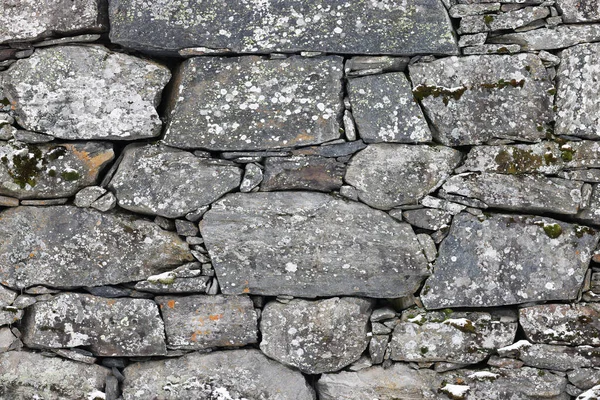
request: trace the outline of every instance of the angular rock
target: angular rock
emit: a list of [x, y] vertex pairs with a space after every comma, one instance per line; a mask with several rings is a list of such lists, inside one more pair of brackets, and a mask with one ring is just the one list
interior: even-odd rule
[[231, 194], [213, 205], [199, 225], [224, 295], [247, 293], [273, 296], [286, 295], [305, 297], [352, 295], [379, 298], [394, 298], [413, 293], [427, 272], [427, 262], [409, 225], [397, 222], [383, 212], [371, 209], [363, 204], [342, 200], [320, 193], [297, 192]]
[[410, 57], [371, 56], [356, 56], [347, 60], [345, 64], [345, 73], [349, 76], [359, 76], [385, 72], [390, 71], [404, 71], [409, 63]]
[[188, 293], [205, 293], [209, 287], [212, 280], [209, 276], [187, 277], [181, 277], [171, 276], [169, 272], [157, 276], [166, 275], [166, 279], [154, 280], [150, 279], [136, 283], [134, 289], [146, 292], [162, 294], [169, 293], [177, 294]]
[[248, 163], [245, 167], [244, 177], [240, 185], [240, 191], [246, 193], [251, 191], [259, 185], [264, 179], [263, 172], [262, 168], [256, 164], [252, 163]]
[[427, 309], [434, 309], [448, 307], [490, 307], [549, 300], [570, 300], [575, 299], [584, 279], [592, 253], [598, 242], [600, 235], [591, 229], [542, 217], [494, 214], [481, 221], [471, 214], [463, 213], [455, 216], [448, 237], [441, 243], [433, 274], [426, 282], [420, 298]]
[[379, 364], [383, 363], [388, 344], [389, 339], [389, 335], [373, 335], [369, 343], [369, 354], [371, 358], [371, 362], [374, 364]]
[[503, 13], [480, 15], [466, 16], [461, 19], [459, 30], [459, 34], [466, 33], [473, 33], [515, 29], [527, 25], [532, 22], [546, 17], [551, 13], [547, 7], [526, 7], [520, 9]]
[[[587, 170], [583, 170], [565, 171], [559, 173], [558, 176], [562, 178], [587, 182], [592, 183], [600, 183], [600, 169], [591, 169]], [[582, 211], [587, 212], [587, 209]]]
[[592, 191], [588, 207], [582, 210], [575, 216], [576, 220], [586, 224], [600, 224], [600, 188], [599, 184], [593, 184], [592, 187]]
[[110, 370], [98, 365], [91, 365], [55, 357], [44, 357], [38, 353], [15, 351], [10, 351], [0, 355], [0, 398], [15, 400], [42, 399], [49, 400], [74, 399], [96, 399], [94, 395], [103, 392], [106, 377], [110, 374]]
[[[575, 346], [577, 347], [542, 344], [531, 344], [526, 342], [514, 350], [512, 356], [521, 360], [528, 366], [559, 371], [566, 371], [581, 368], [600, 367], [600, 349], [589, 346]], [[500, 354], [503, 349], [499, 349]]]
[[567, 373], [568, 378], [570, 383], [571, 383], [580, 389], [586, 390], [592, 388], [593, 386], [600, 385], [600, 368], [577, 368], [579, 369], [572, 370]]
[[187, 349], [194, 350], [218, 347], [237, 347], [257, 342], [257, 317], [251, 299], [246, 296], [228, 296], [219, 295], [215, 296], [158, 297], [156, 301], [160, 306], [165, 324], [168, 347], [174, 349]]
[[333, 144], [324, 144], [321, 146], [314, 146], [292, 150], [292, 155], [303, 155], [308, 156], [310, 155], [326, 157], [344, 157], [349, 156], [367, 147], [367, 145], [361, 140], [358, 140], [350, 142], [345, 142]]
[[341, 117], [343, 106], [341, 97], [343, 68], [342, 59], [336, 56], [309, 58], [295, 56], [284, 59], [266, 60], [255, 56], [222, 58], [216, 57], [195, 57], [184, 62], [175, 77], [177, 84], [169, 101], [170, 116], [164, 139], [165, 144], [182, 148], [200, 148], [220, 151], [273, 149], [316, 144], [339, 138]]
[[97, 210], [102, 212], [106, 212], [114, 208], [117, 204], [117, 200], [115, 196], [112, 192], [109, 192], [104, 195], [92, 203], [91, 207]]
[[16, 207], [0, 212], [0, 235], [3, 239], [0, 243], [0, 280], [9, 287], [22, 288], [41, 284], [52, 287], [63, 288], [81, 286], [99, 286], [143, 279], [193, 259], [187, 245], [175, 233], [163, 231], [155, 224], [129, 216], [116, 214], [104, 214], [94, 210], [69, 206], [54, 206], [50, 207]]
[[11, 331], [11, 329], [7, 327], [3, 327], [5, 328], [0, 328], [0, 354], [8, 351], [12, 349], [17, 346], [18, 340]]
[[78, 43], [85, 43], [96, 42], [101, 38], [101, 34], [83, 34], [81, 35], [73, 36], [54, 39], [45, 39], [39, 42], [33, 43], [33, 47], [43, 47], [59, 45], [63, 44]]
[[25, 129], [48, 134], [62, 139], [75, 140], [93, 139], [126, 140], [154, 137], [160, 134], [162, 124], [155, 108], [160, 102], [161, 91], [172, 76], [166, 67], [125, 54], [112, 52], [101, 46], [58, 46], [35, 50], [35, 54], [12, 65], [4, 79], [4, 93], [15, 110], [17, 122]]
[[425, 113], [436, 128], [433, 132], [435, 138], [445, 145], [468, 145], [485, 143], [495, 138], [525, 141], [537, 141], [545, 136], [544, 131], [553, 119], [552, 107], [554, 86], [549, 79], [546, 70], [538, 56], [533, 54], [489, 55], [444, 58], [428, 63], [418, 63], [409, 66], [410, 76], [414, 86], [413, 93], [423, 106]]
[[74, 204], [78, 207], [84, 208], [89, 207], [97, 200], [108, 191], [100, 186], [89, 186], [80, 190], [75, 196]]
[[596, 24], [582, 25], [560, 25], [554, 28], [542, 28], [520, 33], [510, 33], [493, 37], [488, 39], [487, 43], [510, 44], [518, 44], [522, 46], [523, 51], [555, 50], [573, 46], [579, 44], [593, 42], [600, 40], [600, 25]]
[[564, 22], [567, 23], [594, 22], [600, 21], [600, 3], [594, 0], [557, 0], [557, 6], [561, 13]]
[[204, 47], [212, 49], [224, 49], [237, 53], [257, 52], [261, 53], [311, 51], [335, 53], [407, 55], [420, 54], [458, 54], [450, 21], [440, 0], [393, 0], [382, 3], [363, 3], [349, 4], [339, 0], [319, 2], [286, 0], [275, 3], [261, 3], [243, 2], [224, 5], [216, 0], [201, 4], [173, 3], [157, 7], [135, 0], [110, 1], [111, 42], [138, 49], [162, 54], [171, 53], [183, 48]]
[[346, 172], [345, 181], [357, 189], [359, 198], [363, 202], [375, 208], [387, 210], [397, 206], [408, 204], [415, 204], [427, 194], [438, 188], [451, 173], [461, 160], [462, 155], [459, 151], [441, 146], [389, 144], [372, 144], [354, 156], [349, 163]]
[[466, 16], [473, 15], [479, 15], [494, 12], [500, 10], [501, 4], [492, 2], [491, 3], [477, 4], [456, 4], [452, 6], [449, 10], [449, 15], [454, 18], [462, 18]]
[[381, 142], [414, 143], [431, 141], [431, 133], [419, 105], [414, 100], [411, 85], [404, 73], [388, 73], [384, 74], [351, 79], [348, 83], [348, 91], [354, 117], [360, 137], [367, 143]]
[[267, 358], [259, 350], [250, 349], [246, 350], [220, 351], [207, 354], [191, 353], [177, 358], [131, 364], [125, 368], [124, 373], [126, 378], [123, 384], [123, 400], [144, 400], [155, 397], [166, 400], [220, 399], [253, 399], [286, 400], [290, 399], [303, 400], [315, 400], [314, 392], [300, 372], [293, 370]]
[[345, 163], [337, 161], [333, 158], [328, 158], [316, 156], [293, 156], [291, 157], [270, 157], [265, 160], [265, 168], [263, 180], [260, 186], [260, 191], [295, 190], [309, 190], [327, 192], [338, 190], [343, 184], [343, 178], [345, 171]]
[[488, 35], [487, 33], [477, 33], [479, 34], [467, 35], [462, 35], [459, 40], [458, 45], [459, 43], [459, 47], [476, 46], [481, 46], [485, 44], [486, 39]]
[[18, 2], [4, 1], [0, 3], [0, 43], [4, 43], [24, 41], [32, 41], [44, 37], [52, 35], [56, 32], [65, 35], [82, 31], [90, 31], [101, 32], [108, 29], [108, 22], [102, 2], [97, 0], [60, 0], [51, 2], [30, 0], [19, 0]]
[[449, 226], [452, 219], [452, 213], [438, 209], [430, 209], [425, 208], [421, 209], [404, 211], [402, 214], [405, 221], [414, 226], [425, 229], [432, 230], [437, 230]]
[[[521, 52], [521, 47], [518, 45], [509, 45], [487, 44], [482, 44], [484, 45], [479, 45], [468, 47], [463, 48], [463, 55], [479, 55], [502, 54], [513, 54]], [[553, 78], [549, 76], [551, 80]]]

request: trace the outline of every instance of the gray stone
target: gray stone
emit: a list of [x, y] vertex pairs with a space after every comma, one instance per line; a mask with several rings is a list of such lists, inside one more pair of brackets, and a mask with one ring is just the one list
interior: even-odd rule
[[500, 3], [495, 3], [491, 3], [475, 4], [457, 4], [450, 7], [449, 11], [449, 15], [454, 18], [461, 18], [466, 16], [475, 15], [479, 15], [483, 14], [490, 13], [500, 10]]
[[310, 155], [326, 157], [332, 157], [336, 158], [349, 156], [367, 147], [367, 145], [361, 140], [358, 140], [350, 142], [345, 142], [334, 144], [325, 144], [321, 146], [316, 146], [292, 150], [292, 155], [301, 155], [308, 156]]
[[244, 177], [240, 185], [240, 191], [246, 193], [251, 191], [255, 188], [262, 182], [264, 177], [262, 168], [258, 165], [254, 163], [248, 163], [245, 167]]
[[344, 132], [345, 136], [348, 141], [354, 141], [357, 139], [357, 135], [355, 123], [354, 118], [350, 110], [345, 110], [343, 117]]
[[515, 29], [527, 25], [532, 22], [549, 16], [550, 12], [547, 7], [526, 7], [517, 10], [494, 14], [479, 15], [463, 16], [460, 22], [459, 33], [473, 33]]
[[404, 71], [409, 63], [409, 57], [372, 56], [356, 56], [347, 60], [345, 64], [345, 73], [349, 76], [360, 76], [391, 71]]
[[181, 217], [204, 206], [209, 204], [228, 192], [239, 186], [242, 173], [241, 169], [231, 162], [199, 158], [188, 152], [161, 146], [148, 145], [141, 147], [132, 147], [126, 151], [117, 171], [108, 186], [115, 191], [120, 207], [136, 212], [172, 218]]
[[223, 292], [227, 294], [249, 293], [275, 296], [284, 294], [303, 297], [351, 295], [379, 298], [394, 298], [413, 293], [427, 274], [427, 264], [412, 230], [408, 224], [398, 223], [386, 214], [359, 203], [342, 200], [325, 194], [304, 192], [261, 192], [245, 194], [231, 194], [213, 205], [199, 225]]
[[523, 51], [554, 50], [569, 47], [579, 44], [592, 42], [600, 40], [600, 25], [596, 24], [585, 25], [574, 24], [576, 25], [560, 25], [554, 28], [543, 28], [520, 33], [510, 33], [489, 38], [487, 43], [510, 44], [521, 44]]
[[169, 2], [156, 7], [137, 0], [110, 1], [111, 42], [155, 53], [172, 53], [182, 48], [205, 47], [212, 49], [225, 49], [237, 53], [257, 52], [262, 53], [307, 51], [314, 52], [390, 55], [435, 54], [457, 54], [452, 28], [444, 7], [439, 0], [415, 0], [405, 1], [393, 0], [382, 3], [345, 3], [340, 0], [315, 2], [286, 0], [274, 4], [247, 2], [226, 4], [213, 0], [208, 3], [190, 5], [184, 2]]
[[207, 354], [191, 353], [178, 358], [137, 363], [127, 366], [124, 371], [123, 396], [124, 400], [146, 400], [154, 397], [166, 400], [227, 399], [236, 399], [303, 400], [316, 400], [314, 392], [300, 372], [293, 370], [267, 358], [259, 350], [250, 349], [246, 350], [220, 351]]
[[17, 141], [33, 144], [44, 143], [50, 142], [54, 140], [54, 137], [49, 135], [28, 131], [22, 130], [16, 130], [13, 134], [13, 138]]
[[297, 56], [284, 59], [267, 60], [254, 56], [228, 58], [210, 57], [197, 57], [185, 61], [177, 73], [175, 78], [178, 83], [168, 102], [169, 119], [164, 138], [166, 144], [183, 148], [199, 148], [224, 151], [274, 149], [316, 144], [339, 138], [340, 134], [339, 120], [343, 111], [342, 96], [342, 58], [335, 56], [308, 58]]
[[363, 202], [375, 208], [387, 210], [397, 206], [408, 204], [415, 204], [427, 194], [438, 188], [451, 173], [461, 160], [462, 154], [458, 151], [442, 146], [387, 144], [373, 144], [355, 155], [348, 164], [345, 181], [357, 189], [359, 198]]
[[592, 224], [596, 225], [600, 223], [600, 188], [599, 184], [593, 184], [592, 187], [592, 192], [588, 207], [582, 210], [575, 216], [576, 220], [586, 224]]
[[91, 294], [98, 296], [110, 298], [127, 297], [131, 295], [132, 291], [131, 289], [121, 288], [122, 287], [104, 286], [99, 286], [97, 287], [85, 287], [85, 290]]
[[600, 385], [597, 385], [585, 392], [580, 394], [576, 399], [577, 400], [592, 400], [596, 399], [600, 397]]
[[434, 262], [437, 257], [437, 250], [436, 243], [430, 235], [423, 233], [417, 234], [417, 238], [425, 256], [430, 263]]
[[463, 48], [463, 55], [478, 55], [501, 54], [513, 54], [521, 52], [521, 46], [514, 44], [510, 45], [488, 44], [482, 44], [484, 45], [479, 45], [468, 47]]
[[373, 335], [369, 343], [369, 354], [371, 358], [371, 362], [374, 364], [379, 364], [383, 363], [385, 354], [388, 346], [389, 336], [387, 335]]
[[4, 240], [0, 244], [0, 280], [9, 287], [22, 288], [41, 284], [53, 287], [98, 286], [140, 280], [193, 259], [186, 243], [180, 240], [176, 234], [163, 231], [155, 224], [129, 216], [116, 214], [104, 214], [94, 210], [69, 206], [53, 206], [49, 207], [20, 207], [4, 210], [0, 215], [0, 236]]
[[374, 310], [371, 315], [369, 319], [373, 322], [376, 322], [394, 318], [396, 314], [395, 310], [390, 307], [384, 307]]
[[370, 342], [367, 333], [372, 304], [367, 300], [355, 298], [333, 298], [322, 300], [310, 301], [295, 299], [286, 304], [275, 301], [268, 303], [263, 310], [260, 325], [262, 336], [260, 348], [264, 354], [286, 365], [295, 367], [304, 373], [313, 374], [336, 371], [358, 360]]
[[440, 199], [435, 197], [430, 196], [426, 196], [421, 200], [421, 204], [426, 207], [434, 208], [444, 210], [449, 212], [453, 215], [455, 215], [466, 209], [467, 207], [461, 204], [454, 203], [444, 199]]
[[117, 400], [120, 394], [119, 383], [118, 379], [115, 376], [111, 375], [107, 377], [105, 387], [106, 400]]
[[600, 21], [600, 3], [594, 0], [557, 0], [557, 6], [565, 23], [595, 22]]
[[427, 309], [450, 307], [489, 307], [549, 300], [575, 300], [584, 278], [592, 253], [598, 242], [598, 234], [590, 229], [542, 217], [494, 214], [481, 221], [467, 212], [455, 216], [448, 237], [441, 243], [433, 274], [426, 282], [420, 298]]
[[78, 207], [84, 208], [89, 207], [98, 199], [108, 191], [100, 186], [89, 186], [80, 190], [75, 196], [74, 204]]
[[181, 236], [197, 236], [199, 232], [198, 228], [196, 223], [190, 222], [191, 221], [177, 219], [176, 221], [175, 219], [175, 225], [177, 233]]
[[446, 227], [450, 225], [452, 219], [452, 215], [450, 212], [438, 209], [432, 209], [425, 208], [421, 209], [404, 211], [403, 214], [404, 220], [410, 224], [417, 227], [434, 231]]
[[163, 277], [159, 279], [154, 279], [151, 277], [147, 280], [136, 283], [134, 288], [141, 291], [160, 294], [173, 293], [173, 294], [192, 293], [205, 293], [207, 290], [211, 282], [211, 278], [207, 276], [189, 277], [179, 277], [168, 275], [171, 273], [163, 273], [165, 274], [156, 275], [154, 278]]
[[42, 356], [38, 353], [15, 351], [10, 351], [0, 355], [0, 398], [4, 399], [19, 400], [39, 399], [50, 400], [77, 399], [95, 399], [102, 396], [106, 377], [110, 374], [110, 370], [98, 365], [91, 365], [55, 357], [50, 358]]
[[484, 32], [485, 33], [480, 33], [469, 35], [461, 35], [461, 36], [458, 43], [459, 47], [475, 46], [479, 46], [484, 45], [488, 34]]
[[91, 207], [99, 211], [104, 212], [111, 210], [115, 207], [117, 203], [117, 199], [112, 192], [109, 192], [104, 195], [98, 199], [94, 201], [91, 205]]
[[95, 0], [61, 0], [52, 2], [29, 0], [20, 0], [16, 2], [10, 1], [4, 1], [0, 3], [0, 43], [5, 43], [23, 41], [32, 41], [44, 37], [50, 36], [57, 32], [64, 34], [76, 33], [82, 31], [91, 31], [100, 32], [108, 29], [108, 22], [102, 2]]
[[64, 44], [77, 43], [86, 43], [98, 41], [102, 36], [99, 34], [84, 34], [75, 36], [65, 37], [54, 39], [46, 39], [40, 42], [32, 43], [33, 47], [44, 47], [60, 45]]
[[450, 57], [427, 63], [418, 63], [409, 66], [410, 76], [414, 87], [413, 92], [416, 98], [420, 100], [425, 112], [437, 130], [433, 132], [435, 138], [445, 145], [468, 145], [484, 143], [496, 138], [524, 141], [537, 141], [545, 137], [545, 130], [553, 119], [552, 106], [553, 96], [550, 91], [555, 87], [548, 78], [546, 70], [538, 56], [533, 54], [519, 54], [517, 55], [487, 55], [463, 57]]
[[54, 199], [34, 200], [21, 200], [20, 204], [23, 206], [44, 206], [63, 205], [67, 203], [69, 199], [67, 198], [58, 198]]
[[48, 134], [59, 138], [73, 140], [94, 139], [127, 140], [159, 136], [162, 125], [156, 109], [160, 101], [161, 92], [171, 75], [167, 67], [125, 54], [112, 52], [101, 46], [60, 46], [39, 49], [29, 58], [17, 61], [9, 70], [4, 79], [4, 93], [15, 109], [17, 122], [25, 129]]
[[265, 160], [265, 167], [264, 176], [260, 187], [260, 191], [294, 190], [309, 190], [327, 192], [338, 190], [342, 185], [346, 166], [345, 163], [337, 161], [336, 159], [316, 156], [293, 156], [291, 157], [270, 157]]
[[359, 136], [367, 143], [381, 142], [414, 143], [431, 141], [432, 136], [426, 121], [420, 108], [414, 99], [411, 89], [411, 85], [404, 73], [398, 72], [350, 79], [348, 83], [348, 91], [355, 121], [358, 128]]
[[17, 207], [19, 204], [19, 200], [15, 198], [0, 195], [0, 206], [3, 207]]
[[[77, 350], [57, 349], [52, 349], [52, 352], [56, 354], [61, 357], [67, 358], [72, 360], [88, 364], [94, 364], [97, 362], [97, 358], [92, 356], [92, 353], [78, 349]], [[90, 354], [83, 354], [88, 353]]]
[[592, 388], [593, 386], [600, 385], [600, 368], [578, 368], [568, 372], [567, 374], [569, 382], [576, 386], [576, 387], [580, 389], [585, 390]]
[[[581, 181], [592, 183], [600, 183], [600, 169], [590, 169], [588, 170], [583, 170], [565, 171], [558, 173], [558, 176], [562, 178], [567, 179]], [[582, 211], [587, 212], [587, 209]]]
[[0, 328], [0, 354], [8, 351], [12, 349], [18, 341], [17, 337], [15, 337], [10, 328], [6, 327], [2, 327], [4, 328]]
[[[543, 344], [532, 344], [524, 341], [518, 347], [513, 345], [512, 356], [521, 360], [528, 366], [559, 371], [566, 371], [578, 368], [600, 367], [600, 350], [590, 346], [575, 346], [577, 347]], [[503, 350], [499, 349], [500, 354]]]

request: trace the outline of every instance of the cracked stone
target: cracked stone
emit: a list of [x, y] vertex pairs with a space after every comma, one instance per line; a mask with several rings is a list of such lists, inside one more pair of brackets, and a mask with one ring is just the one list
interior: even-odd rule
[[343, 183], [343, 178], [346, 167], [345, 163], [340, 162], [333, 158], [328, 158], [316, 156], [293, 156], [291, 157], [268, 157], [265, 161], [265, 169], [263, 179], [259, 189], [263, 191], [292, 190], [309, 190], [327, 192], [339, 190]]

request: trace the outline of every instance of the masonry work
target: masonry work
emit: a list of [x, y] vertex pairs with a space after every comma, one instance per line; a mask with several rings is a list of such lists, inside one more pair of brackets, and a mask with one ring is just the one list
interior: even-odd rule
[[0, 400], [319, 400], [591, 400], [600, 398], [600, 1], [594, 0], [241, 0], [237, 1], [131, 0], [8, 0], [0, 2]]

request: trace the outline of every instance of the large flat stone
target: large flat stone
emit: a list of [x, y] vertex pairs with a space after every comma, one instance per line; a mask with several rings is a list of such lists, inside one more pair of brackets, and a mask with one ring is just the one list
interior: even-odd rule
[[0, 235], [3, 239], [0, 243], [0, 281], [9, 287], [18, 288], [40, 285], [55, 287], [99, 286], [141, 280], [193, 259], [187, 245], [174, 233], [164, 231], [153, 223], [124, 215], [101, 213], [95, 210], [68, 206], [18, 207], [5, 210], [0, 214]]
[[528, 344], [527, 341], [522, 341], [519, 346], [510, 347], [503, 349], [499, 349], [500, 354], [510, 349], [508, 356], [520, 359], [528, 366], [559, 371], [567, 371], [580, 368], [600, 367], [600, 348], [589, 346], [569, 346], [542, 344]]
[[265, 169], [263, 179], [259, 190], [266, 191], [289, 190], [309, 190], [327, 192], [338, 190], [343, 184], [343, 178], [346, 166], [345, 163], [338, 161], [334, 158], [330, 158], [317, 156], [294, 156], [290, 157], [270, 157], [265, 160]]
[[596, 24], [591, 24], [587, 25], [581, 24], [569, 24], [567, 25], [559, 25], [554, 28], [542, 28], [519, 33], [510, 33], [489, 38], [486, 43], [506, 44], [504, 45], [516, 44], [520, 45], [523, 51], [555, 50], [570, 47], [579, 44], [593, 42], [600, 40], [600, 25]]
[[595, 22], [600, 21], [600, 3], [595, 0], [557, 0], [557, 7], [561, 11], [563, 22], [568, 23]]
[[263, 310], [260, 325], [262, 336], [260, 347], [264, 354], [284, 364], [297, 368], [304, 373], [313, 374], [336, 371], [359, 359], [369, 343], [368, 326], [372, 304], [369, 300], [354, 298], [334, 298], [324, 300], [310, 301], [295, 299], [286, 304], [273, 301], [267, 304]]
[[169, 218], [178, 218], [209, 204], [240, 185], [242, 170], [231, 162], [196, 157], [191, 153], [163, 146], [148, 145], [141, 147], [131, 147], [125, 150], [123, 159], [109, 185], [115, 191], [119, 206], [135, 212], [158, 215]]
[[293, 370], [267, 358], [258, 349], [222, 351], [207, 354], [191, 353], [177, 358], [131, 364], [124, 369], [123, 400], [145, 400], [151, 398], [170, 400], [224, 399], [253, 399], [286, 400], [292, 399], [301, 400], [315, 400], [314, 392], [300, 372]]
[[398, 223], [386, 214], [358, 203], [343, 200], [319, 193], [299, 192], [262, 192], [243, 194], [231, 194], [215, 204], [204, 216], [199, 226], [224, 294], [252, 293], [272, 296], [283, 294], [301, 297], [352, 295], [379, 298], [394, 298], [413, 293], [423, 278], [428, 275], [426, 261], [411, 227], [407, 224]]
[[553, 85], [549, 79], [546, 70], [538, 56], [533, 54], [520, 54], [516, 55], [483, 55], [463, 57], [450, 57], [427, 63], [417, 63], [409, 66], [410, 76], [414, 87], [413, 92], [422, 105], [425, 113], [436, 128], [433, 132], [435, 138], [445, 145], [469, 145], [485, 143], [495, 138], [512, 139], [522, 141], [538, 141], [545, 137], [545, 130], [553, 119]]
[[426, 308], [431, 309], [450, 307], [489, 307], [550, 300], [571, 300], [576, 298], [590, 261], [592, 252], [599, 240], [598, 233], [590, 229], [542, 217], [493, 214], [481, 221], [468, 213], [462, 213], [454, 217], [449, 234], [441, 244], [433, 275], [426, 281], [421, 297]]
[[228, 49], [237, 53], [257, 52], [261, 53], [280, 52], [319, 51], [331, 53], [412, 55], [417, 54], [457, 54], [457, 49], [450, 22], [442, 2], [438, 0], [392, 0], [381, 3], [366, 2], [350, 3], [339, 0], [298, 1], [286, 0], [275, 2], [250, 1], [225, 4], [217, 0], [190, 4], [181, 0], [152, 5], [140, 0], [119, 0], [110, 2], [111, 41], [125, 46], [147, 51], [162, 53], [172, 53], [179, 49], [194, 47], [206, 47], [216, 49]]
[[309, 58], [294, 56], [289, 58], [267, 60], [254, 56], [225, 58], [217, 57], [198, 57], [185, 61], [176, 74], [176, 85], [169, 101], [170, 114], [164, 140], [167, 145], [184, 148], [200, 148], [225, 151], [270, 149], [317, 144], [340, 137], [340, 119], [343, 109], [341, 96], [343, 68], [342, 59], [336, 56]]
[[415, 204], [429, 193], [439, 187], [461, 161], [462, 155], [459, 151], [441, 146], [390, 144], [379, 143], [371, 145], [354, 156], [349, 163], [346, 172], [345, 181], [357, 189], [359, 199], [372, 207], [387, 210], [397, 206], [408, 204]]
[[170, 71], [164, 66], [125, 54], [112, 52], [102, 46], [58, 46], [36, 50], [31, 57], [19, 60], [10, 67], [4, 78], [4, 94], [9, 100], [16, 113], [16, 121], [25, 129], [48, 134], [62, 139], [75, 140], [91, 139], [128, 140], [158, 136], [161, 131], [162, 123], [155, 108], [159, 103], [162, 90], [171, 77]]

